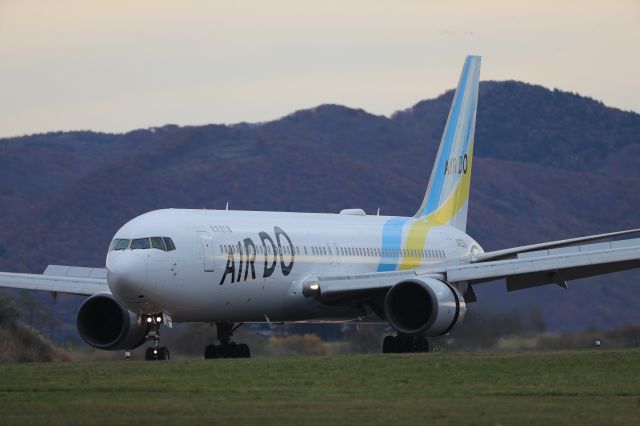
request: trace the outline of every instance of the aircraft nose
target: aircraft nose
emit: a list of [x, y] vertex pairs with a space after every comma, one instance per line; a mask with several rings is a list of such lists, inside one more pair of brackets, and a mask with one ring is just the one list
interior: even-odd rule
[[137, 254], [129, 252], [114, 253], [109, 258], [107, 264], [107, 281], [112, 293], [124, 299], [132, 299], [139, 296], [147, 282], [147, 277], [148, 273], [146, 261], [143, 257]]

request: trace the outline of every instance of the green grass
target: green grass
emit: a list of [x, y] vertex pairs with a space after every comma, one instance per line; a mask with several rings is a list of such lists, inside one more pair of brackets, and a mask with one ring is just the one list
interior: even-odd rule
[[443, 353], [404, 355], [373, 355], [285, 358], [260, 358], [244, 360], [174, 361], [162, 363], [135, 361], [84, 363], [0, 364], [0, 424], [147, 424], [154, 422], [165, 424], [275, 424], [389, 424], [396, 426], [407, 424], [640, 424], [640, 350], [591, 350], [583, 351], [508, 353]]

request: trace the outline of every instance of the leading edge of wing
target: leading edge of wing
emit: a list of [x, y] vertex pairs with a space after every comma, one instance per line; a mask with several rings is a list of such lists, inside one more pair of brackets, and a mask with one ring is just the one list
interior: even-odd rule
[[475, 255], [470, 259], [470, 263], [476, 263], [506, 259], [510, 257], [516, 256], [521, 253], [565, 247], [575, 245], [579, 243], [594, 241], [622, 236], [640, 232], [640, 228], [614, 232], [574, 238], [534, 244], [482, 253]]
[[430, 276], [444, 280], [444, 268], [422, 268], [420, 269], [412, 269], [400, 271], [380, 272], [340, 275], [322, 275], [316, 276], [303, 282], [303, 295], [307, 297], [312, 297], [323, 302], [333, 302], [360, 296], [365, 297], [369, 294], [388, 289], [400, 281], [417, 276]]
[[79, 295], [91, 295], [99, 293], [110, 293], [106, 278], [98, 278], [62, 275], [49, 275], [46, 270], [44, 274], [34, 274], [20, 273], [0, 272], [0, 287], [31, 290], [36, 290]]

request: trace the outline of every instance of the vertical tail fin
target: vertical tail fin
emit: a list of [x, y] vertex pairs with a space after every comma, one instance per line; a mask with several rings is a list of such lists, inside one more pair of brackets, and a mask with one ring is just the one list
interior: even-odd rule
[[425, 218], [439, 224], [448, 224], [465, 231], [466, 227], [474, 138], [480, 67], [481, 60], [480, 56], [467, 56], [449, 114], [423, 202], [415, 216], [417, 218]]

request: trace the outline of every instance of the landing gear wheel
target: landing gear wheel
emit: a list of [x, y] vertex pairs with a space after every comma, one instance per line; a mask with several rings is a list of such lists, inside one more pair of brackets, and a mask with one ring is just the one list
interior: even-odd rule
[[218, 357], [218, 353], [217, 348], [215, 345], [206, 345], [204, 356], [206, 360], [207, 359], [217, 358]]
[[145, 359], [146, 361], [157, 360], [157, 354], [154, 354], [154, 349], [156, 348], [150, 347], [145, 350]]
[[168, 348], [166, 347], [160, 347], [159, 350], [158, 359], [161, 360], [170, 360], [170, 353]]
[[383, 345], [383, 353], [396, 353], [397, 349], [396, 340], [394, 336], [387, 336], [384, 338]]
[[232, 333], [242, 324], [234, 325], [233, 323], [222, 322], [216, 323], [217, 331], [217, 338], [221, 344], [215, 345], [207, 345], [204, 352], [205, 359], [220, 358], [250, 358], [250, 348], [245, 344], [237, 344], [231, 341]]
[[224, 357], [229, 358], [237, 358], [237, 344], [234, 342], [230, 342], [229, 344], [221, 346], [223, 347]]
[[428, 339], [423, 337], [417, 337], [414, 342], [414, 346], [415, 352], [429, 352], [429, 346]]
[[170, 360], [170, 353], [168, 347], [150, 347], [145, 350], [145, 360], [150, 361], [157, 361]]
[[428, 339], [422, 336], [415, 336], [399, 334], [398, 336], [385, 336], [383, 343], [383, 353], [420, 353], [429, 352], [429, 344]]
[[238, 347], [239, 357], [242, 358], [250, 358], [250, 350], [247, 344], [239, 344]]

